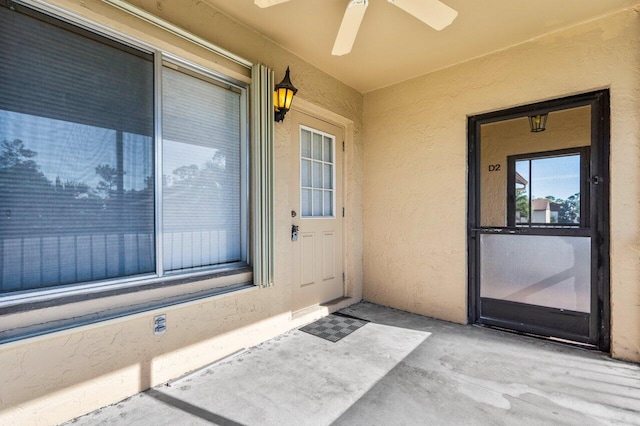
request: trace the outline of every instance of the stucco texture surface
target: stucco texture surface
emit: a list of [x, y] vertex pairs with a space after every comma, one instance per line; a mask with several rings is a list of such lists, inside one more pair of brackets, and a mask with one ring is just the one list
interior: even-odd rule
[[467, 180], [467, 116], [604, 88], [611, 88], [611, 261], [612, 355], [619, 358], [640, 361], [640, 195], [640, 80], [638, 74], [640, 67], [640, 25], [637, 8], [618, 13], [534, 40], [527, 43], [370, 93], [365, 94], [364, 201], [364, 300], [460, 323], [467, 321], [467, 278], [466, 225]]
[[[55, 424], [123, 399], [149, 387], [182, 375], [243, 348], [252, 346], [326, 314], [326, 310], [291, 319], [290, 204], [289, 200], [291, 120], [275, 124], [274, 181], [275, 191], [275, 278], [273, 287], [243, 291], [5, 344], [0, 347], [0, 424], [22, 425]], [[348, 133], [346, 151], [346, 221], [348, 248], [346, 256], [347, 294], [357, 301], [361, 299], [362, 247], [361, 191], [362, 123], [363, 96], [357, 92], [200, 1], [178, 0], [145, 0], [132, 3], [221, 47], [254, 63], [261, 62], [275, 70], [276, 81], [281, 80], [287, 66], [291, 66], [291, 79], [299, 90], [298, 95], [301, 104], [330, 120], [335, 117]], [[49, 3], [211, 69], [221, 71], [249, 83], [249, 74], [246, 69], [222, 59], [202, 48], [97, 0], [54, 0]], [[153, 315], [167, 313], [167, 332], [159, 337], [153, 334]]]

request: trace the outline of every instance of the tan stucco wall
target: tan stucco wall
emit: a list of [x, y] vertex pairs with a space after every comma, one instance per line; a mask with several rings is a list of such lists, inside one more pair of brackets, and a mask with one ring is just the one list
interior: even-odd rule
[[[0, 345], [0, 424], [15, 425], [55, 424], [125, 398], [139, 391], [184, 374], [243, 348], [254, 345], [326, 314], [326, 308], [291, 318], [290, 205], [289, 201], [291, 120], [275, 125], [275, 285], [267, 289], [252, 289], [19, 341]], [[144, 0], [133, 3], [252, 62], [262, 62], [276, 70], [276, 82], [282, 78], [287, 65], [291, 66], [291, 77], [298, 90], [298, 107], [341, 125], [346, 129], [346, 213], [347, 246], [346, 261], [347, 295], [352, 297], [341, 305], [360, 300], [362, 292], [362, 199], [361, 195], [362, 119], [363, 99], [362, 95], [200, 1], [178, 0]], [[56, 0], [51, 2], [67, 10], [211, 68], [228, 71], [234, 76], [246, 80], [247, 71], [219, 60], [213, 54], [96, 0]], [[152, 331], [153, 315], [166, 312], [168, 329], [164, 335], [155, 336]]]
[[637, 10], [627, 10], [490, 55], [365, 95], [364, 208], [364, 299], [377, 303], [461, 323], [467, 320], [466, 212], [467, 176], [467, 116], [608, 87], [611, 91], [611, 242], [612, 352], [618, 358], [640, 361], [640, 187], [640, 80], [637, 73], [640, 68], [640, 24]]
[[[480, 209], [482, 226], [499, 227], [507, 226], [507, 205], [506, 201], [507, 191], [507, 157], [512, 155], [541, 152], [576, 147], [587, 146], [591, 145], [591, 111], [589, 106], [549, 113], [546, 131], [535, 133], [531, 133], [528, 118], [521, 118], [481, 125], [480, 149], [481, 155], [480, 177], [481, 181]], [[489, 171], [489, 165], [500, 165], [499, 170]]]

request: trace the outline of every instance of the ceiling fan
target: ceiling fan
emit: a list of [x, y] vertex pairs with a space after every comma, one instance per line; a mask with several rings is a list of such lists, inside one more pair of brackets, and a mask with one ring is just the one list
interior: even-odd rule
[[[458, 14], [458, 12], [445, 4], [438, 0], [386, 0], [390, 3], [398, 7], [436, 30], [440, 31], [451, 24]], [[370, 0], [350, 0], [344, 15], [332, 52], [333, 56], [341, 56], [350, 52], [352, 48], [367, 7]], [[291, 0], [253, 0], [257, 6], [264, 8], [287, 2]]]

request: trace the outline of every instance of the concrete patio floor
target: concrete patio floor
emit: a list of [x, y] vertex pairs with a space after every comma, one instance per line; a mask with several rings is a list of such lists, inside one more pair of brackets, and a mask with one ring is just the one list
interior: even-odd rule
[[185, 377], [71, 421], [73, 425], [390, 425], [592, 425], [611, 424], [640, 425], [640, 366], [613, 360], [602, 354], [494, 330], [453, 324], [367, 303], [359, 303], [340, 312], [372, 321], [336, 343], [294, 330]]

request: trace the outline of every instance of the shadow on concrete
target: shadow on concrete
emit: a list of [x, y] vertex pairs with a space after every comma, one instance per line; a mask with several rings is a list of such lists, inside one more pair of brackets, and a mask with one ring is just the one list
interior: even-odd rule
[[171, 396], [154, 389], [150, 389], [143, 393], [165, 404], [212, 423], [213, 424], [223, 426], [245, 426], [244, 424], [236, 422], [227, 418], [216, 414], [177, 398]]

